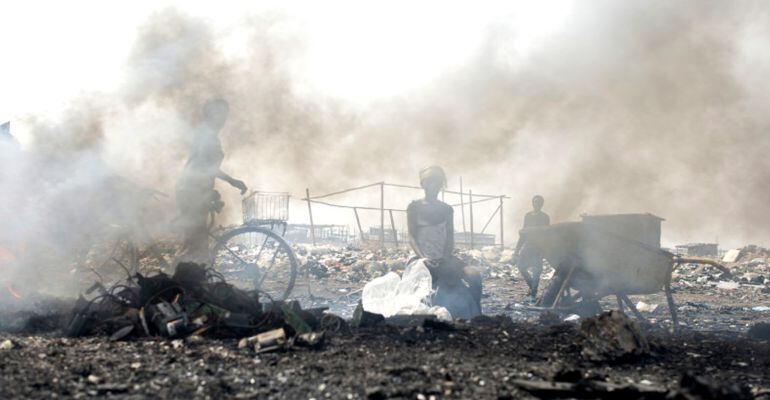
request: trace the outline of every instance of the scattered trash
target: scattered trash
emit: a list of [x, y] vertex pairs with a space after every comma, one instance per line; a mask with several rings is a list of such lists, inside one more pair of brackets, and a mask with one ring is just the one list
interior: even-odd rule
[[15, 343], [11, 340], [7, 339], [0, 342], [0, 351], [11, 350], [17, 347]]
[[332, 314], [324, 314], [320, 321], [320, 329], [326, 331], [335, 332], [339, 332], [347, 328], [347, 321], [340, 317], [336, 315]]
[[638, 311], [643, 312], [654, 313], [657, 309], [659, 305], [657, 304], [649, 304], [642, 301], [639, 301], [636, 305], [636, 307]]
[[740, 287], [740, 285], [738, 282], [728, 281], [719, 281], [716, 286], [718, 289], [727, 290], [734, 290]]
[[[240, 343], [252, 343], [257, 351], [263, 352], [283, 348], [286, 341], [286, 330], [295, 337], [295, 342], [311, 348], [318, 348], [323, 342], [324, 334], [315, 332], [314, 329], [338, 330], [346, 325], [338, 317], [324, 314], [325, 308], [303, 310], [298, 302], [270, 302], [262, 305], [259, 291], [244, 291], [226, 283], [218, 273], [199, 264], [180, 263], [172, 277], [162, 273], [150, 276], [136, 274], [123, 283], [107, 288], [101, 285], [95, 285], [96, 296], [90, 300], [81, 297], [76, 303], [66, 330], [67, 336], [74, 337], [96, 334], [108, 334], [112, 342], [140, 336], [158, 336], [174, 339], [171, 346], [177, 349], [183, 347], [185, 343], [196, 343], [202, 341], [202, 335], [217, 337], [248, 337]], [[326, 327], [321, 327], [321, 321], [326, 317]]]
[[285, 318], [285, 320], [293, 329], [297, 334], [304, 334], [312, 331], [312, 329], [307, 322], [306, 322], [297, 314], [301, 309], [298, 302], [293, 302], [289, 304], [281, 304], [281, 310]]
[[314, 349], [318, 349], [323, 346], [325, 339], [325, 332], [321, 331], [322, 332], [311, 332], [300, 334], [294, 338], [293, 345], [303, 347]]
[[118, 330], [110, 336], [109, 340], [112, 341], [118, 341], [123, 339], [127, 337], [134, 329], [134, 325], [129, 325]]
[[569, 322], [578, 321], [580, 318], [580, 316], [576, 314], [572, 314], [570, 315], [564, 319], [565, 322]]
[[272, 330], [250, 337], [241, 339], [238, 344], [238, 347], [242, 349], [252, 347], [256, 352], [261, 353], [283, 349], [286, 344], [286, 335], [283, 328], [280, 328]]
[[383, 315], [370, 312], [364, 310], [363, 304], [364, 303], [360, 302], [356, 309], [350, 323], [352, 327], [361, 328], [368, 328], [376, 326], [384, 322], [385, 318]]
[[617, 310], [613, 310], [591, 318], [586, 319], [581, 323], [579, 331], [583, 348], [581, 354], [587, 359], [596, 361], [605, 360], [613, 360], [629, 356], [639, 356], [649, 353], [649, 345], [645, 337], [635, 322], [623, 313]]
[[729, 249], [724, 255], [722, 259], [723, 262], [731, 263], [736, 262], [739, 258], [741, 253], [741, 249]]
[[430, 272], [422, 262], [415, 262], [408, 266], [401, 277], [397, 274], [392, 272], [371, 281], [364, 286], [362, 297], [362, 303], [365, 310], [374, 313], [380, 314], [387, 318], [396, 315], [432, 314], [442, 319], [451, 320], [452, 316], [446, 308], [437, 306], [431, 306], [433, 291], [432, 287], [433, 283]]

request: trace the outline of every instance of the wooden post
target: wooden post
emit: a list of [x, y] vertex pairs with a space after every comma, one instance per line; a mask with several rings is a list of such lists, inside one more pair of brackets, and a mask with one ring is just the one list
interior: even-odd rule
[[393, 213], [393, 209], [389, 210], [389, 214], [390, 218], [391, 226], [393, 232], [394, 238], [394, 242], [397, 249], [399, 245], [398, 240], [397, 233], [394, 221]]
[[311, 238], [312, 240], [313, 245], [316, 246], [316, 241], [314, 224], [312, 210], [311, 205], [311, 201], [309, 192], [309, 188], [306, 188], [306, 197], [308, 208], [310, 223]]
[[364, 231], [362, 229], [358, 212], [357, 213], [357, 208], [353, 207], [355, 208], [353, 208], [357, 224], [358, 229], [360, 234], [361, 240], [363, 242], [367, 241], [366, 240], [364, 235]]
[[380, 241], [381, 247], [385, 247], [385, 241], [384, 222], [385, 218], [384, 203], [384, 182], [381, 182], [380, 185], [381, 198], [380, 207], [380, 226], [381, 230], [380, 235]]
[[460, 194], [461, 212], [462, 224], [463, 234], [466, 235], [465, 213], [464, 208], [464, 195], [463, 188], [462, 177], [460, 177]]
[[474, 231], [473, 205], [472, 190], [469, 190], [469, 214], [470, 236], [470, 248], [473, 249], [475, 244]]
[[504, 197], [500, 195], [499, 202], [499, 211], [500, 213], [499, 217], [500, 221], [500, 246], [501, 250], [504, 249], [504, 224], [503, 209]]

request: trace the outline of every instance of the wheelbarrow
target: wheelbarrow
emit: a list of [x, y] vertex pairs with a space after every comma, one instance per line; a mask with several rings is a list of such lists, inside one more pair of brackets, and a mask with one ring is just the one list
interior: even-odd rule
[[622, 215], [594, 217], [584, 216], [583, 221], [561, 223], [543, 227], [526, 228], [521, 231], [525, 241], [539, 249], [542, 255], [555, 270], [554, 276], [537, 302], [537, 306], [561, 312], [572, 312], [583, 316], [594, 315], [602, 311], [598, 300], [613, 294], [617, 300], [618, 308], [622, 311], [624, 302], [640, 320], [645, 320], [628, 296], [654, 294], [664, 290], [674, 327], [678, 326], [677, 311], [671, 291], [672, 272], [679, 265], [685, 263], [699, 263], [712, 265], [729, 275], [729, 271], [715, 261], [707, 259], [681, 257], [660, 248], [660, 218], [647, 214], [626, 214]]

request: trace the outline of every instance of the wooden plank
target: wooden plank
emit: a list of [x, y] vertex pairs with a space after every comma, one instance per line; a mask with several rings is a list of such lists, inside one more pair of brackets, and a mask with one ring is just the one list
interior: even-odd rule
[[355, 216], [357, 225], [360, 235], [361, 241], [364, 242], [366, 241], [363, 229], [362, 228], [357, 208], [354, 207], [353, 209]]
[[394, 219], [392, 211], [393, 210], [389, 210], [389, 214], [390, 218], [391, 226], [394, 236], [394, 242], [396, 247], [398, 247], [399, 246], [396, 228], [395, 226]]
[[311, 198], [309, 192], [309, 188], [306, 188], [306, 196], [308, 208], [310, 222], [311, 232], [311, 237], [313, 245], [316, 246], [315, 228], [312, 211], [311, 202]]
[[475, 244], [474, 224], [473, 205], [473, 197], [472, 190], [469, 190], [469, 214], [470, 236], [470, 248], [473, 249]]
[[385, 217], [384, 204], [384, 182], [380, 184], [380, 194], [381, 198], [380, 205], [380, 243], [381, 247], [385, 247], [385, 242], [384, 221]]
[[504, 219], [503, 214], [504, 210], [503, 205], [504, 201], [504, 197], [500, 196], [499, 214], [500, 224], [500, 246], [502, 250], [504, 247]]

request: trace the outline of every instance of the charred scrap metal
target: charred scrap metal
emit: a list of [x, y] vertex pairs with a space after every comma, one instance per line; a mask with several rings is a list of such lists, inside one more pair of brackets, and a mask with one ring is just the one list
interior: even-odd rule
[[136, 273], [125, 281], [108, 287], [96, 282], [87, 292], [96, 295], [88, 301], [82, 295], [77, 301], [65, 331], [70, 337], [98, 334], [110, 335], [110, 340], [120, 340], [145, 336], [160, 336], [174, 339], [191, 336], [208, 336], [222, 338], [242, 337], [259, 351], [275, 350], [293, 345], [315, 347], [323, 343], [325, 327], [340, 329], [341, 322], [323, 314], [325, 308], [303, 310], [296, 301], [285, 302], [260, 299], [260, 292], [256, 290], [241, 290], [226, 282], [219, 273], [200, 264], [192, 263], [180, 263], [172, 276], [160, 272], [149, 277]]

